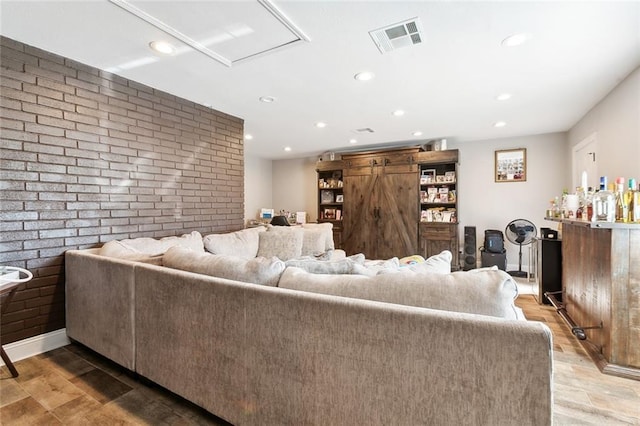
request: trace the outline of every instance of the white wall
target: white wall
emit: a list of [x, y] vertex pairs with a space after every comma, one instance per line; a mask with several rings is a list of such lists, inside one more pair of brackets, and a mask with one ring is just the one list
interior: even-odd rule
[[[543, 221], [549, 199], [561, 194], [563, 188], [567, 186], [564, 172], [567, 163], [564, 132], [552, 134], [471, 142], [457, 145], [451, 143], [448, 147], [460, 150], [459, 181], [460, 238], [462, 243], [463, 226], [477, 226], [478, 246], [481, 245], [485, 229], [498, 229], [503, 231], [508, 222], [514, 219], [523, 218], [531, 220], [538, 227], [555, 227], [553, 223]], [[316, 220], [317, 199], [315, 158], [273, 161], [273, 205], [276, 210], [283, 209], [293, 211], [300, 209], [307, 211], [311, 217], [311, 222]], [[494, 153], [496, 149], [527, 148], [527, 181], [518, 183], [494, 183]], [[511, 269], [517, 269], [518, 259], [518, 246], [507, 244], [508, 264]], [[523, 262], [528, 266], [528, 251], [524, 249]]]
[[[527, 219], [534, 223], [539, 231], [541, 227], [556, 228], [555, 224], [544, 220], [545, 212], [550, 200], [556, 195], [560, 196], [563, 188], [568, 185], [565, 171], [567, 164], [565, 141], [566, 133], [548, 134], [469, 142], [457, 144], [453, 143], [448, 147], [459, 149], [459, 178], [458, 189], [461, 244], [465, 226], [476, 226], [477, 248], [483, 245], [484, 231], [488, 229], [495, 229], [503, 231], [509, 222], [516, 219]], [[495, 150], [526, 148], [527, 160], [527, 178], [526, 182], [496, 183], [494, 175]], [[518, 270], [518, 246], [505, 241], [508, 269]], [[523, 271], [528, 269], [528, 247], [523, 247]]]
[[617, 176], [622, 176], [627, 179], [633, 177], [640, 181], [640, 68], [637, 68], [579, 121], [571, 129], [568, 133], [568, 158], [571, 159], [572, 147], [591, 134], [596, 133], [598, 144], [597, 157], [598, 175], [606, 175], [611, 183]]
[[259, 218], [260, 208], [272, 208], [273, 204], [272, 190], [273, 186], [272, 179], [272, 161], [253, 156], [245, 155], [245, 210], [244, 214], [245, 218], [245, 223], [249, 220]]
[[283, 210], [293, 212], [303, 211], [307, 212], [307, 217], [310, 222], [315, 222], [317, 219], [317, 188], [316, 163], [317, 157], [286, 160], [279, 160], [273, 161], [273, 206], [276, 211]]
[[[571, 148], [591, 134], [596, 132], [599, 143], [598, 161], [599, 173], [611, 179], [617, 176], [634, 177], [640, 181], [640, 67], [632, 73], [590, 111], [567, 133], [559, 133], [461, 143], [450, 141], [449, 148], [460, 150], [459, 189], [459, 212], [461, 243], [464, 226], [476, 226], [479, 247], [482, 243], [485, 229], [504, 229], [510, 220], [524, 218], [532, 221], [538, 227], [555, 227], [553, 223], [542, 220], [550, 199], [571, 187]], [[245, 189], [245, 212], [247, 219], [254, 218], [261, 207], [272, 207], [277, 210], [308, 211], [311, 221], [315, 221], [317, 204], [315, 158], [272, 161], [248, 157], [244, 160], [246, 166]], [[494, 183], [494, 150], [527, 147], [527, 181], [520, 183]], [[509, 269], [517, 269], [518, 247], [507, 243]], [[528, 252], [525, 248], [523, 257], [524, 265], [528, 264]]]

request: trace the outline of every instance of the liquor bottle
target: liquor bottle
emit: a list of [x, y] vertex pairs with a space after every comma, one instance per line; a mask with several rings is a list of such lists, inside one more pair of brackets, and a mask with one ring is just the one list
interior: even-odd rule
[[615, 222], [626, 222], [628, 218], [628, 205], [625, 204], [624, 199], [624, 186], [625, 180], [623, 177], [619, 177], [616, 179], [615, 202]]
[[623, 201], [626, 206], [627, 211], [624, 222], [634, 222], [633, 213], [634, 215], [634, 193], [636, 189], [636, 181], [633, 177], [628, 180], [628, 187], [623, 196]]
[[633, 222], [636, 223], [640, 223], [640, 184], [638, 184], [638, 186], [634, 192], [633, 195]]
[[583, 218], [583, 211], [586, 216], [585, 193], [586, 188], [581, 187], [577, 187], [576, 190], [576, 194], [578, 197], [578, 206], [576, 210], [575, 216], [576, 220], [582, 220]]
[[593, 197], [595, 193], [592, 187], [589, 187], [587, 192], [586, 199], [586, 217], [583, 213], [583, 220], [590, 221], [592, 220], [593, 214]]
[[556, 218], [561, 218], [562, 214], [561, 213], [561, 208], [560, 204], [559, 197], [555, 196], [553, 206], [554, 212], [553, 216]]
[[613, 192], [614, 188], [614, 184], [609, 184], [609, 189], [605, 188], [606, 176], [604, 180], [601, 177], [600, 187], [601, 187], [600, 191], [593, 195], [593, 213], [592, 222], [615, 222], [615, 210], [616, 212], [615, 196]]
[[624, 177], [620, 177], [616, 179], [615, 193], [616, 199], [616, 222], [620, 222], [624, 221], [625, 214], [624, 201]]

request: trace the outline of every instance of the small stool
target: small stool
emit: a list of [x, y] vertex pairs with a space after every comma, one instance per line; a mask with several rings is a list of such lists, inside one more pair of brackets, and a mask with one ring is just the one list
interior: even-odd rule
[[[0, 266], [0, 296], [5, 298], [0, 307], [0, 315], [7, 309], [18, 289], [21, 284], [30, 281], [33, 277], [31, 272], [23, 268], [8, 266]], [[14, 378], [20, 375], [2, 346], [1, 341], [1, 333], [0, 335], [0, 356], [11, 373]], [[19, 277], [21, 273], [25, 275], [24, 279]]]

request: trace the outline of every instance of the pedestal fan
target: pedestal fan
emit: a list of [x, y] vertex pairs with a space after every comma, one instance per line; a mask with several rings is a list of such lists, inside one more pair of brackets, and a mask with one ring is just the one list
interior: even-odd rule
[[527, 277], [527, 272], [522, 271], [522, 246], [530, 244], [537, 234], [537, 229], [533, 223], [525, 219], [517, 219], [510, 222], [505, 229], [505, 236], [511, 243], [519, 245], [519, 267], [518, 271], [508, 271], [509, 274], [515, 277]]

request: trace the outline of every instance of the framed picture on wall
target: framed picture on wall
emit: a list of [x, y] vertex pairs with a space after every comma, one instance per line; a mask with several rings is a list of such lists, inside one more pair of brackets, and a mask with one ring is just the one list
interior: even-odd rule
[[495, 151], [495, 182], [522, 182], [526, 181], [526, 169], [527, 165], [526, 160], [526, 148], [517, 148], [519, 149], [501, 150]]

